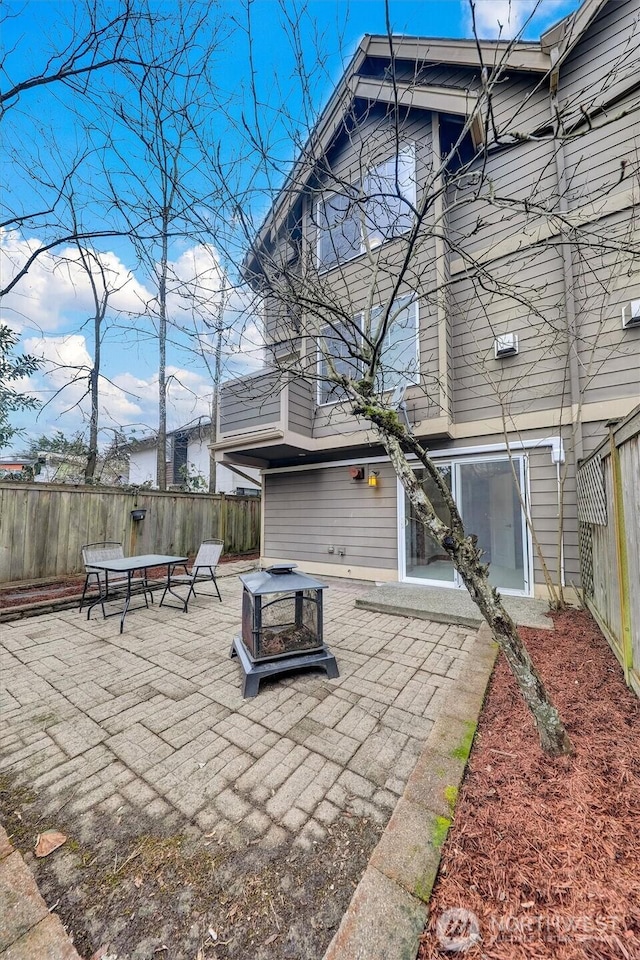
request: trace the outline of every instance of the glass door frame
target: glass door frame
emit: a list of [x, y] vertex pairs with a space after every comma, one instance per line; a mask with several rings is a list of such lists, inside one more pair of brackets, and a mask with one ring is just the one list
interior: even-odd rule
[[[411, 577], [407, 575], [407, 557], [406, 552], [407, 538], [406, 495], [399, 478], [397, 484], [398, 498], [397, 502], [398, 520], [398, 571], [399, 581], [412, 584], [458, 589], [464, 588], [464, 584], [456, 570], [451, 581]], [[451, 491], [456, 504], [460, 504], [459, 491], [459, 465], [492, 462], [509, 462], [508, 453], [475, 454], [474, 455], [438, 457], [433, 458], [436, 465], [449, 466], [451, 470]], [[498, 591], [505, 595], [532, 597], [534, 593], [532, 540], [525, 513], [521, 508], [523, 567], [524, 588], [520, 590], [497, 586]], [[530, 517], [530, 481], [528, 457], [524, 452], [511, 455], [519, 475], [520, 488], [524, 498], [526, 512]], [[411, 461], [412, 468], [423, 469], [417, 461]]]

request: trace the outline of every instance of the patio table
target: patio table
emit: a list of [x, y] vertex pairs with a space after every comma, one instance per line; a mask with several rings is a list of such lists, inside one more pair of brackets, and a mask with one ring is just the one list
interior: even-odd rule
[[[131, 598], [132, 576], [135, 571], [146, 571], [150, 568], [167, 565], [167, 590], [183, 602], [182, 598], [170, 588], [170, 574], [171, 566], [188, 563], [188, 557], [150, 554], [102, 561], [92, 561], [91, 568], [105, 572], [105, 591], [88, 607], [86, 619], [90, 618], [91, 611], [96, 605], [101, 604], [104, 618], [121, 614], [120, 633], [123, 632], [124, 621], [129, 608]], [[107, 614], [104, 608], [104, 602], [109, 599], [109, 573], [118, 573], [127, 575], [125, 601], [123, 610]], [[148, 609], [148, 604], [145, 591], [145, 605]]]

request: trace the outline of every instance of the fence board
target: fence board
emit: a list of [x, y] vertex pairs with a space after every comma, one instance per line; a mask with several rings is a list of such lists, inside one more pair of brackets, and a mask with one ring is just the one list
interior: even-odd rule
[[620, 447], [620, 464], [622, 483], [622, 494], [625, 526], [627, 534], [627, 552], [630, 613], [631, 649], [631, 664], [632, 680], [640, 694], [640, 436], [636, 435]]
[[581, 537], [581, 567], [586, 571], [583, 582], [587, 604], [598, 621], [623, 667], [628, 684], [640, 695], [640, 406], [619, 425], [611, 430], [610, 435], [579, 468], [578, 497], [584, 497], [598, 461], [602, 466], [605, 500], [604, 526], [601, 516], [593, 513], [591, 504], [579, 506], [579, 514], [586, 529]]
[[[162, 493], [158, 491], [60, 485], [0, 483], [0, 583], [61, 577], [83, 572], [80, 546], [93, 541], [114, 540], [122, 542], [127, 554], [172, 553], [178, 555], [194, 555], [203, 539], [222, 537], [225, 542], [225, 553], [253, 552], [259, 550], [261, 502], [258, 498], [203, 494]], [[147, 509], [144, 521], [134, 522], [129, 514], [135, 507]]]

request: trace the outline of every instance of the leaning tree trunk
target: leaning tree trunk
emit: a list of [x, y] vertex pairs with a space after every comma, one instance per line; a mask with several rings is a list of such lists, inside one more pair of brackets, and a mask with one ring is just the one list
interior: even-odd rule
[[[437, 469], [420, 444], [409, 434], [395, 413], [361, 398], [356, 410], [377, 426], [384, 447], [420, 521], [450, 557], [506, 658], [523, 697], [533, 716], [542, 748], [547, 754], [558, 755], [571, 753], [571, 745], [567, 732], [519, 635], [515, 624], [505, 609], [498, 593], [489, 582], [487, 565], [482, 562], [476, 537], [465, 535], [459, 511]], [[451, 526], [447, 526], [436, 514], [413, 470], [403, 449], [403, 445], [408, 446], [418, 457], [438, 485], [451, 511]]]

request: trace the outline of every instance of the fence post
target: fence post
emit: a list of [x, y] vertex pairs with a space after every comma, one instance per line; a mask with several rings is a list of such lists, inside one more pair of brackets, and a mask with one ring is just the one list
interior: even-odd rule
[[613, 517], [615, 530], [616, 554], [618, 569], [619, 596], [621, 631], [621, 648], [625, 681], [629, 686], [629, 679], [632, 665], [632, 651], [629, 574], [624, 515], [622, 484], [619, 455], [615, 437], [615, 426], [611, 423], [609, 430], [610, 453], [612, 473]]
[[225, 493], [221, 491], [220, 496], [220, 528], [219, 539], [223, 541], [224, 545], [224, 551], [228, 553], [228, 545], [226, 540], [227, 522], [227, 503]]

